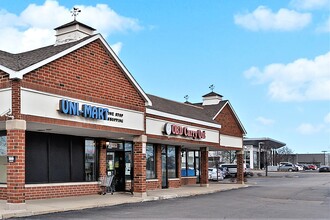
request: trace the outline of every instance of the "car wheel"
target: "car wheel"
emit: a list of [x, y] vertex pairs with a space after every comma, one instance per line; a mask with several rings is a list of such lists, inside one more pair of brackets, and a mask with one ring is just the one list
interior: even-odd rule
[[291, 167], [290, 169], [288, 169], [289, 172], [293, 172], [292, 171]]

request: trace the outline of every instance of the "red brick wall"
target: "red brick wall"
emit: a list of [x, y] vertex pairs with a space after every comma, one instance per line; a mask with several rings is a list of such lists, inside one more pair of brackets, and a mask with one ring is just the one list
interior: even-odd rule
[[200, 171], [201, 169], [200, 180], [200, 184], [208, 184], [208, 151], [206, 151], [206, 148], [201, 148], [201, 154], [200, 158], [201, 162], [201, 166]]
[[107, 165], [106, 162], [106, 150], [107, 152], [106, 146], [106, 142], [105, 140], [101, 140], [97, 142], [97, 145], [96, 145], [99, 150], [99, 176], [105, 176], [107, 175], [106, 170]]
[[177, 188], [181, 187], [181, 180], [179, 179], [170, 179], [169, 178], [168, 183], [169, 188]]
[[240, 184], [244, 183], [244, 160], [243, 155], [244, 157], [243, 151], [236, 151], [237, 159], [237, 183], [241, 183]]
[[7, 156], [16, 156], [16, 161], [12, 163], [7, 163], [7, 203], [25, 203], [25, 130], [7, 130]]
[[10, 87], [9, 76], [9, 75], [1, 70], [0, 71], [0, 89], [5, 88], [6, 88]]
[[29, 186], [25, 188], [25, 195], [27, 200], [37, 199], [56, 198], [72, 196], [89, 195], [97, 194], [97, 193], [101, 191], [97, 183], [85, 183], [87, 184], [79, 185], [74, 185], [44, 186], [39, 187], [37, 186], [29, 187]]
[[7, 188], [5, 187], [0, 187], [0, 200], [6, 200], [7, 198]]
[[182, 177], [181, 180], [181, 184], [184, 185], [192, 185], [197, 183], [197, 177]]
[[137, 193], [142, 193], [146, 192], [146, 156], [142, 151], [142, 143], [140, 142], [134, 142], [134, 155], [133, 153], [134, 161], [134, 181], [133, 186], [134, 190], [133, 191]]
[[243, 133], [239, 125], [239, 123], [236, 119], [235, 115], [234, 114], [230, 108], [229, 105], [226, 105], [225, 107], [217, 117], [215, 120], [221, 125], [220, 133], [222, 134], [234, 136], [238, 137], [242, 137]]
[[97, 40], [73, 52], [50, 63], [27, 74], [23, 78], [22, 87], [28, 88], [74, 98], [80, 99], [88, 101], [142, 111], [145, 109], [145, 102], [116, 63], [108, 54], [101, 42]]
[[147, 190], [150, 190], [161, 189], [161, 183], [158, 179], [156, 180], [147, 180], [146, 184]]

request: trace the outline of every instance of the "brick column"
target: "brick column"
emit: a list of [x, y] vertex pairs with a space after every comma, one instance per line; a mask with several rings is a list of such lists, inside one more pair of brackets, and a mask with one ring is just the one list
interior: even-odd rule
[[145, 135], [140, 135], [142, 136], [135, 137], [133, 140], [134, 144], [133, 155], [134, 160], [133, 179], [133, 195], [139, 197], [145, 197], [147, 196], [146, 191], [146, 148], [147, 136]]
[[107, 166], [106, 161], [106, 150], [107, 152], [106, 145], [106, 141], [104, 140], [98, 140], [96, 145], [99, 150], [99, 176], [105, 176], [107, 175], [106, 170]]
[[208, 148], [206, 147], [202, 147], [200, 148], [201, 152], [200, 159], [201, 160], [200, 175], [200, 186], [207, 187], [209, 186], [208, 179]]
[[237, 166], [237, 183], [240, 184], [244, 184], [244, 151], [242, 150], [238, 150], [237, 152], [236, 150]]
[[25, 140], [26, 120], [20, 120], [14, 119], [16, 120], [10, 120], [6, 121], [7, 139], [7, 156], [15, 156], [15, 162], [9, 162], [7, 165], [7, 209], [25, 209]]

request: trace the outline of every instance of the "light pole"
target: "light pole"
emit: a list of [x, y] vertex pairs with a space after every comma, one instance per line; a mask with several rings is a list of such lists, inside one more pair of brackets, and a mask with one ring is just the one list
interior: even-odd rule
[[325, 160], [326, 157], [325, 154], [327, 151], [323, 150], [325, 151], [321, 151], [324, 153], [324, 165], [326, 165]]
[[264, 142], [259, 142], [258, 145], [259, 149], [258, 150], [259, 157], [258, 158], [258, 168], [261, 169], [261, 143], [263, 146]]

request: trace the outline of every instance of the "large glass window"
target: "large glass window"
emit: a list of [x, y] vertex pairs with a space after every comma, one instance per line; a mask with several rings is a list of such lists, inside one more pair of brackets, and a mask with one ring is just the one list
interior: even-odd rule
[[125, 179], [127, 180], [131, 180], [132, 178], [131, 173], [132, 175], [132, 150], [133, 146], [132, 142], [125, 142]]
[[155, 149], [154, 145], [150, 144], [147, 144], [146, 149], [146, 178], [148, 179], [152, 179], [156, 178], [156, 166], [155, 153]]
[[98, 174], [98, 154], [94, 139], [86, 139], [83, 137], [65, 135], [31, 132], [27, 131], [26, 134], [26, 183], [48, 183], [71, 182], [96, 181]]
[[199, 174], [199, 152], [197, 151], [182, 151], [181, 156], [182, 156], [181, 161], [181, 176], [198, 176]]
[[6, 183], [7, 181], [7, 147], [6, 136], [4, 132], [2, 134], [0, 131], [0, 183]]
[[176, 148], [173, 146], [168, 146], [167, 149], [167, 162], [168, 174], [168, 178], [177, 178], [177, 170], [176, 153]]
[[96, 150], [95, 141], [93, 140], [85, 140], [85, 180], [88, 181], [95, 181], [96, 179]]

